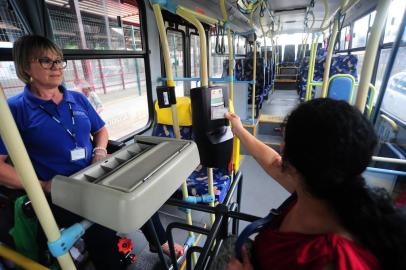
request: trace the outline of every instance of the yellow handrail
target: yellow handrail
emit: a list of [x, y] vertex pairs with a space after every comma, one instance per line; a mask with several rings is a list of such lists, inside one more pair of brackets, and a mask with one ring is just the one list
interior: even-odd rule
[[309, 66], [307, 79], [305, 97], [305, 101], [307, 101], [311, 99], [311, 84], [313, 80], [314, 74], [315, 61], [317, 48], [318, 38], [319, 38], [317, 34], [313, 41], [311, 47], [311, 49], [309, 61]]
[[[201, 56], [200, 61], [201, 69], [200, 67], [201, 75], [201, 87], [209, 87], [208, 81], [207, 58], [206, 36], [203, 25], [201, 23], [194, 15], [183, 9], [178, 7], [176, 11], [177, 14], [191, 23], [198, 29], [200, 40], [200, 50]], [[208, 192], [210, 196], [214, 197], [214, 187], [213, 168], [207, 168], [208, 178]], [[210, 214], [212, 225], [215, 221], [215, 214]], [[210, 206], [215, 207], [214, 201], [209, 203]], [[229, 48], [232, 46], [232, 44], [229, 44]]]
[[395, 121], [383, 114], [380, 114], [380, 117], [391, 126], [394, 131], [396, 131], [400, 128], [399, 127]]
[[[57, 241], [60, 237], [60, 232], [47, 200], [42, 189], [27, 152], [17, 127], [7, 103], [4, 91], [0, 85], [0, 135], [4, 142], [16, 170], [21, 180], [23, 186], [28, 196], [32, 203], [33, 208], [40, 223], [49, 242]], [[64, 255], [57, 257], [57, 259], [62, 269], [76, 269], [76, 268], [69, 253], [65, 253]]]
[[369, 86], [371, 81], [373, 70], [377, 52], [379, 45], [381, 34], [385, 25], [385, 21], [387, 16], [389, 6], [392, 1], [384, 0], [380, 0], [376, 10], [376, 14], [369, 39], [367, 45], [364, 60], [362, 67], [360, 78], [359, 86], [356, 101], [356, 107], [362, 112], [364, 111], [368, 93]]
[[375, 100], [376, 92], [376, 88], [371, 82], [369, 86], [370, 91], [369, 100], [367, 106], [366, 104], [367, 111], [367, 115], [370, 119], [373, 108], [373, 104]]
[[45, 267], [42, 265], [26, 257], [7, 247], [4, 244], [0, 243], [0, 257], [2, 257], [6, 259], [11, 261], [24, 269], [35, 270], [49, 270], [49, 268]]
[[200, 67], [201, 77], [201, 86], [208, 86], [208, 80], [207, 59], [207, 55], [206, 36], [205, 31], [203, 26], [197, 18], [192, 14], [188, 11], [183, 8], [179, 6], [176, 11], [176, 15], [177, 14], [188, 21], [196, 27], [198, 31], [200, 39], [200, 55], [201, 53], [200, 61], [201, 69]]
[[[163, 19], [161, 9], [159, 4], [153, 4], [153, 9], [155, 16], [159, 32], [162, 51], [164, 58], [164, 62], [167, 79], [167, 85], [170, 87], [175, 87], [175, 83], [173, 79], [173, 75], [169, 52], [169, 47]], [[177, 116], [177, 111], [176, 104], [171, 106], [173, 125], [174, 132], [177, 139], [181, 139], [180, 133], [179, 124]], [[186, 199], [188, 196], [188, 192], [186, 180], [182, 183], [181, 187], [183, 199]], [[186, 220], [187, 224], [192, 225], [192, 219], [191, 212], [187, 212], [186, 216]], [[194, 237], [193, 231], [188, 234], [192, 237]]]
[[[234, 46], [230, 28], [227, 28], [227, 33], [229, 48], [229, 58], [228, 56], [229, 62], [229, 75], [231, 79], [229, 82], [230, 110], [231, 112], [231, 107], [233, 107], [233, 100], [234, 70], [234, 58], [233, 60], [234, 52], [233, 50]], [[232, 156], [233, 168], [236, 172], [237, 171], [239, 170], [240, 158], [240, 142], [238, 138], [239, 137], [234, 136], [233, 141], [233, 147]], [[222, 14], [224, 20], [227, 21], [228, 19], [227, 11], [225, 7], [225, 0], [220, 0], [220, 7]]]

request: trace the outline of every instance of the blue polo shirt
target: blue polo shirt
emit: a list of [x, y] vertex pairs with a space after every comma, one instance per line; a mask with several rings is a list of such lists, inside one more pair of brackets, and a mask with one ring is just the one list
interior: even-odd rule
[[[92, 159], [92, 152], [93, 148], [91, 143], [90, 136], [100, 130], [105, 124], [84, 95], [80, 93], [67, 90], [61, 85], [60, 89], [63, 93], [63, 99], [57, 106], [53, 101], [41, 99], [32, 94], [27, 86], [21, 94], [8, 99], [8, 103], [34, 168], [39, 179], [45, 181], [51, 180], [56, 174], [68, 176], [82, 169], [90, 164]], [[71, 150], [76, 149], [76, 144], [80, 147], [85, 148], [86, 154], [85, 159], [71, 161]], [[3, 142], [0, 137], [0, 155], [8, 155], [7, 151]], [[76, 140], [70, 135], [64, 127], [76, 134]], [[52, 117], [53, 116], [60, 120], [63, 126], [57, 123]], [[72, 111], [75, 122], [74, 126], [72, 119]]]

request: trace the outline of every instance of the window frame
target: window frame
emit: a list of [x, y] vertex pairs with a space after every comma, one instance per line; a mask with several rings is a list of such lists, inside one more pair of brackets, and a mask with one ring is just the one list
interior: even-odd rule
[[[170, 26], [165, 29], [167, 35], [168, 35], [168, 31], [178, 32], [181, 33], [182, 37], [182, 49], [184, 57], [183, 58], [183, 77], [186, 77], [187, 72], [186, 71], [187, 62], [186, 51], [186, 34], [184, 30], [178, 28], [177, 24], [174, 28]], [[164, 65], [162, 65], [162, 68], [164, 68]]]
[[[188, 68], [188, 72], [186, 76], [192, 77], [191, 70], [192, 72], [191, 63], [191, 38], [192, 36], [196, 36], [200, 38], [199, 33], [198, 35], [197, 31], [192, 31], [191, 33], [190, 31], [188, 37], [189, 41], [188, 45], [189, 49], [188, 52], [189, 58], [188, 56], [189, 62], [187, 66]], [[199, 64], [200, 62], [200, 57], [199, 59]], [[199, 45], [199, 49], [200, 51], [200, 47]], [[199, 70], [200, 72], [200, 68], [199, 66]], [[199, 44], [200, 46], [200, 43]]]
[[[120, 59], [125, 58], [144, 59], [146, 90], [148, 104], [148, 120], [145, 126], [126, 135], [118, 140], [121, 142], [126, 142], [132, 140], [135, 135], [144, 133], [146, 130], [150, 129], [153, 123], [154, 114], [153, 105], [152, 87], [150, 62], [148, 38], [147, 37], [147, 26], [146, 7], [144, 1], [140, 0], [137, 0], [139, 11], [141, 40], [142, 44], [142, 51], [110, 50], [77, 49], [63, 49], [64, 57], [67, 60], [83, 60], [87, 59], [91, 60], [98, 59]], [[13, 61], [12, 54], [12, 48], [0, 48], [0, 61]], [[50, 16], [49, 18], [38, 18], [44, 20], [51, 20]], [[16, 11], [16, 16], [20, 17], [20, 12]], [[26, 31], [30, 34], [37, 34], [35, 33]]]

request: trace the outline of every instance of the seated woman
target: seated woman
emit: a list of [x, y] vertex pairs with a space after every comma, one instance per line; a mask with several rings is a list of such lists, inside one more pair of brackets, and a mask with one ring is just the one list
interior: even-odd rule
[[318, 269], [322, 270], [335, 269], [406, 269], [406, 218], [392, 204], [386, 192], [369, 188], [361, 175], [370, 162], [377, 140], [372, 125], [358, 110], [345, 102], [328, 99], [316, 99], [300, 105], [292, 112], [287, 121], [284, 134], [284, 142], [282, 146], [282, 156], [258, 140], [244, 129], [239, 119], [235, 114], [227, 113], [226, 117], [231, 121], [234, 134], [239, 137], [246, 148], [269, 175], [295, 196], [291, 204], [255, 237], [250, 259], [247, 250], [243, 250], [243, 263], [233, 258], [228, 264], [227, 269], [268, 269], [292, 270], [297, 269]]
[[[51, 191], [52, 178], [56, 175], [70, 175], [106, 157], [107, 153], [108, 134], [105, 124], [85, 96], [80, 93], [68, 90], [61, 85], [63, 77], [63, 71], [67, 63], [63, 58], [61, 49], [44, 37], [32, 35], [22, 37], [14, 43], [13, 56], [18, 76], [26, 85], [22, 93], [9, 99], [8, 103], [37, 175], [43, 188], [47, 192]], [[90, 256], [97, 269], [121, 269], [120, 258], [117, 246], [117, 239], [116, 232], [95, 224], [88, 229], [84, 237]], [[5, 146], [0, 138], [0, 185], [13, 189], [22, 189], [23, 187], [15, 168], [5, 162], [8, 156]], [[52, 211], [59, 226], [64, 227], [69, 226], [81, 220], [81, 218], [63, 209], [51, 204]], [[169, 253], [166, 235], [158, 216], [156, 213], [152, 219], [165, 253]], [[145, 225], [142, 229], [148, 241], [152, 239], [151, 233]], [[183, 254], [183, 247], [177, 244], [175, 248], [178, 256]], [[150, 244], [152, 250], [157, 248]], [[92, 135], [94, 147], [90, 139]]]

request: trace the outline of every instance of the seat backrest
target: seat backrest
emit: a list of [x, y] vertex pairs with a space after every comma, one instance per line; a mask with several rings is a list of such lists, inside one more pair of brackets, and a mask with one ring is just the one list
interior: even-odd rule
[[[176, 105], [179, 125], [180, 127], [181, 139], [191, 140], [193, 138], [192, 129], [191, 101], [189, 97], [176, 97], [177, 103]], [[152, 135], [154, 136], [175, 138], [175, 136], [173, 128], [173, 124], [171, 108], [159, 108], [158, 102], [155, 102], [156, 123], [153, 128]]]
[[352, 75], [348, 74], [336, 74], [329, 79], [328, 90], [328, 97], [337, 100], [344, 100], [350, 103], [351, 103], [355, 81], [354, 77]]
[[358, 73], [357, 67], [358, 63], [358, 59], [356, 55], [335, 55], [332, 59], [332, 61], [330, 69], [330, 76], [332, 76], [336, 74], [348, 74], [352, 75], [355, 79], [357, 79]]

